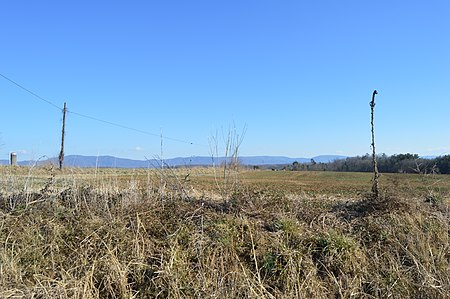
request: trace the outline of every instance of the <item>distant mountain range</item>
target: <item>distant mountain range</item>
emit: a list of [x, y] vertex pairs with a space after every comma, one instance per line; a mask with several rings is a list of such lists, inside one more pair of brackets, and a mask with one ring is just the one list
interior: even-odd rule
[[[64, 165], [70, 167], [78, 167], [121, 168], [151, 168], [160, 167], [162, 161], [158, 159], [142, 160], [137, 160], [127, 159], [110, 156], [93, 156], [69, 155], [64, 158]], [[246, 165], [252, 165], [256, 166], [269, 165], [291, 164], [296, 161], [300, 163], [306, 163], [311, 161], [311, 159], [318, 163], [325, 163], [340, 159], [348, 158], [346, 156], [332, 155], [322, 155], [311, 158], [292, 158], [281, 156], [255, 156], [239, 157], [240, 163]], [[168, 159], [164, 159], [164, 164], [171, 167], [184, 166], [203, 166], [218, 165], [227, 160], [223, 157], [214, 158], [205, 156], [194, 156], [192, 157], [181, 157]], [[31, 160], [27, 161], [19, 161], [18, 164], [24, 166], [38, 164], [38, 165], [50, 163], [58, 165], [58, 158], [53, 158], [36, 162]], [[9, 160], [0, 160], [0, 165], [9, 165]]]
[[427, 159], [431, 159], [429, 160], [437, 158], [439, 156], [421, 156], [420, 158]]

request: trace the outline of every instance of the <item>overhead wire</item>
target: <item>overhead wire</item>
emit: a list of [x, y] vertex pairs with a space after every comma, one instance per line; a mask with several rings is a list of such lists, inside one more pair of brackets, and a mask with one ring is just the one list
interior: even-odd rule
[[151, 136], [160, 137], [164, 139], [178, 142], [182, 143], [191, 144], [192, 146], [193, 142], [188, 141], [169, 137], [165, 136], [163, 136], [160, 134], [153, 133], [138, 129], [127, 126], [112, 122], [104, 120], [94, 117], [72, 111], [68, 109], [67, 112], [77, 116], [100, 122], [114, 126], [133, 131], [143, 134]]
[[[170, 140], [176, 142], [194, 145], [194, 143], [189, 141], [184, 140], [170, 137], [159, 134], [153, 133], [128, 126], [109, 121], [98, 118], [67, 109], [67, 112], [74, 115], [95, 121], [107, 124], [124, 129], [134, 131], [143, 134], [147, 135], [161, 138], [166, 140]], [[12, 83], [23, 90], [29, 93], [38, 99], [54, 107], [61, 111], [64, 109], [50, 101], [42, 97], [8, 77], [0, 73], [0, 76]]]
[[38, 95], [32, 91], [28, 89], [11, 79], [4, 75], [0, 73], [0, 76], [12, 83], [23, 90], [29, 93], [35, 97], [59, 110], [62, 110], [62, 108], [50, 101]]

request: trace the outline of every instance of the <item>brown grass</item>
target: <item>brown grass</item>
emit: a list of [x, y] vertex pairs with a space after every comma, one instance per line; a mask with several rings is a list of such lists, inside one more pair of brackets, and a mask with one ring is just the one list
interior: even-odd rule
[[[406, 184], [415, 188], [416, 197], [398, 187], [394, 192], [387, 192], [390, 182], [386, 180], [383, 200], [375, 204], [361, 195], [364, 190], [370, 190], [370, 176], [348, 174], [330, 174], [312, 173], [251, 172], [240, 175], [242, 184], [237, 192], [231, 190], [224, 198], [214, 193], [215, 182], [209, 169], [169, 170], [164, 174], [142, 170], [68, 170], [64, 173], [52, 172], [52, 168], [29, 171], [1, 168], [2, 187], [0, 201], [0, 298], [307, 298], [446, 298], [450, 297], [449, 280], [449, 216], [446, 189], [448, 178], [440, 177], [433, 179], [399, 175], [397, 185]], [[337, 196], [333, 195], [334, 190], [344, 190]], [[433, 200], [428, 200], [433, 187]]]

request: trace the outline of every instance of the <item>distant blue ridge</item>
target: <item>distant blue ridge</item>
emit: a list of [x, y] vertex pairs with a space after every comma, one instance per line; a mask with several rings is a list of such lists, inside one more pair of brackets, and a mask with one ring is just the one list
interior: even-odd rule
[[[64, 165], [68, 167], [78, 167], [89, 168], [93, 167], [106, 168], [156, 168], [161, 166], [161, 159], [138, 160], [128, 159], [111, 156], [93, 156], [71, 155], [66, 155], [64, 161]], [[291, 164], [296, 161], [300, 163], [306, 163], [311, 161], [311, 159], [318, 163], [324, 163], [331, 162], [335, 160], [348, 158], [346, 156], [332, 155], [322, 155], [311, 158], [292, 158], [281, 156], [257, 156], [239, 157], [238, 159], [241, 164], [248, 165], [253, 165], [257, 166], [268, 165]], [[180, 157], [164, 159], [164, 164], [172, 167], [179, 166], [210, 166], [214, 163], [212, 157], [202, 156], [195, 156], [191, 157]], [[37, 162], [38, 165], [45, 164], [50, 162], [56, 165], [58, 164], [58, 157]], [[22, 166], [35, 165], [35, 161], [30, 160], [28, 161], [19, 161], [18, 164]], [[227, 160], [223, 157], [213, 158], [216, 166]], [[0, 160], [0, 165], [9, 165], [9, 160]]]

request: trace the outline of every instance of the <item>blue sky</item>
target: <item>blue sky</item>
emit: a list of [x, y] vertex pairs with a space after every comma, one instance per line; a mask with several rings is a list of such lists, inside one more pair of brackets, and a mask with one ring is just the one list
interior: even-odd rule
[[[370, 100], [373, 89], [379, 90], [375, 114], [377, 151], [389, 154], [411, 152], [423, 155], [450, 154], [450, 17], [450, 1], [137, 1], [1, 1], [0, 6], [0, 73], [60, 107], [67, 101], [68, 110], [155, 134], [148, 135], [84, 118], [72, 113], [67, 115], [66, 154], [105, 155], [142, 159], [161, 154], [160, 135], [186, 142], [163, 139], [163, 157], [210, 155], [209, 139], [216, 134], [222, 141], [222, 133], [234, 125], [239, 134], [246, 128], [240, 155], [283, 155], [293, 157], [310, 157], [322, 154], [360, 155], [370, 152]], [[19, 152], [19, 160], [58, 155], [62, 115], [58, 109], [41, 101], [0, 76], [0, 159], [6, 159], [11, 151]]]

